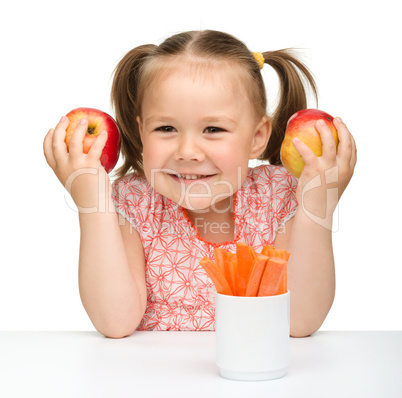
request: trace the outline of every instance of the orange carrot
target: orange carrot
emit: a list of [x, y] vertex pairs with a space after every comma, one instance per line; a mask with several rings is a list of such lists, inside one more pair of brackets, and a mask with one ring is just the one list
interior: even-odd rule
[[254, 261], [253, 267], [248, 281], [246, 292], [245, 296], [252, 297], [256, 297], [260, 286], [261, 278], [263, 274], [266, 264], [269, 259], [270, 258], [261, 254], [257, 254], [256, 258]]
[[230, 287], [223, 274], [219, 271], [214, 263], [208, 258], [204, 257], [200, 262], [200, 264], [207, 273], [213, 282], [218, 293], [228, 295], [233, 295], [232, 291]]
[[221, 248], [214, 248], [214, 252], [216, 263], [217, 268], [220, 273], [223, 274], [231, 289], [235, 295], [235, 277], [232, 258], [234, 254], [225, 249]]
[[252, 247], [247, 245], [246, 243], [239, 242], [236, 244], [237, 268], [237, 280], [236, 291], [238, 296], [245, 296], [246, 292], [248, 280], [253, 266], [254, 261], [256, 257], [256, 253]]
[[262, 250], [261, 253], [261, 254], [265, 255], [269, 257], [270, 256], [269, 251], [274, 250], [275, 250], [274, 246], [269, 245], [265, 245]]
[[271, 257], [276, 257], [281, 258], [285, 260], [288, 260], [290, 255], [290, 253], [285, 250], [281, 249], [275, 249], [273, 246], [268, 245], [264, 246], [261, 252], [261, 254]]
[[215, 248], [214, 252], [216, 263], [205, 256], [199, 263], [204, 269], [212, 280], [215, 285], [217, 292], [221, 294], [243, 296], [251, 297], [256, 296], [266, 296], [287, 293], [287, 262], [291, 253], [281, 249], [276, 249], [270, 245], [264, 246], [260, 254], [256, 253], [253, 247], [241, 242], [236, 242], [236, 253], [232, 253], [225, 249], [221, 248]]
[[233, 295], [237, 295], [236, 286], [236, 276], [238, 271], [237, 270], [237, 257], [235, 253], [228, 252], [228, 266], [225, 274], [233, 293]]
[[[284, 272], [282, 277], [278, 294], [283, 294], [287, 292], [287, 264], [285, 266]], [[287, 262], [289, 260], [290, 254], [290, 253], [284, 250], [280, 249], [275, 249], [274, 254], [273, 252], [274, 257], [278, 257], [283, 259]]]
[[281, 279], [280, 286], [278, 292], [278, 294], [283, 294], [287, 292], [287, 262], [285, 265], [283, 274]]
[[227, 260], [227, 250], [220, 248], [216, 248], [214, 249], [215, 261], [216, 267], [220, 273], [224, 274], [225, 264], [225, 263]]
[[[276, 249], [272, 246], [268, 245], [265, 245], [262, 250], [261, 253], [269, 256], [270, 257], [278, 257], [287, 261], [288, 261], [289, 257], [290, 257], [290, 253], [285, 250], [281, 249]], [[285, 265], [285, 269], [282, 277], [278, 294], [283, 294], [287, 292], [287, 265]]]
[[258, 296], [267, 296], [279, 294], [278, 293], [281, 282], [282, 276], [284, 272], [286, 264], [286, 260], [280, 258], [274, 257], [268, 260], [263, 274], [261, 279], [260, 288], [259, 286]]

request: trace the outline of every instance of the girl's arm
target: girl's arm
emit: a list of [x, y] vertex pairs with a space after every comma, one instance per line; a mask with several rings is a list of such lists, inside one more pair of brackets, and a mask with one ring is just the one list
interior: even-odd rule
[[336, 119], [334, 123], [337, 129], [340, 142], [337, 150], [331, 133], [328, 128], [317, 123], [317, 129], [320, 133], [323, 143], [323, 157], [316, 157], [313, 153], [304, 143], [295, 141], [294, 145], [304, 160], [306, 164], [299, 181], [296, 195], [298, 203], [298, 208], [294, 217], [285, 224], [284, 233], [278, 234], [275, 243], [275, 247], [287, 249], [291, 254], [288, 264], [288, 287], [291, 293], [290, 316], [290, 330], [291, 336], [298, 337], [308, 336], [318, 330], [330, 310], [335, 295], [335, 271], [332, 244], [332, 216], [340, 197], [351, 179], [356, 162], [356, 147], [352, 136], [340, 119]]
[[317, 331], [325, 319], [331, 307], [335, 292], [335, 273], [331, 231], [324, 228], [308, 219], [303, 211], [298, 209], [294, 217], [285, 224], [285, 233], [278, 235], [275, 241], [275, 247], [279, 249], [283, 248], [291, 253], [287, 266], [288, 278], [288, 288], [290, 292], [290, 336], [295, 337], [305, 337]]
[[82, 141], [87, 129], [87, 121], [78, 126], [70, 142], [70, 152], [68, 153], [64, 141], [66, 129], [69, 123], [68, 118], [62, 118], [55, 130], [51, 129], [44, 140], [44, 150], [47, 162], [61, 182], [70, 193], [79, 210], [79, 218], [81, 234], [79, 265], [79, 284], [82, 303], [96, 329], [105, 336], [117, 338], [127, 336], [133, 332], [144, 314], [146, 301], [145, 272], [143, 248], [138, 233], [129, 231], [129, 226], [119, 220], [112, 203], [110, 181], [99, 160], [108, 135], [104, 134], [99, 136], [87, 154], [83, 154]]
[[115, 211], [106, 213], [80, 214], [80, 220], [81, 236], [79, 262], [79, 286], [81, 299], [84, 307], [95, 328], [103, 335], [114, 338], [121, 338], [132, 334], [140, 322], [145, 311], [146, 302], [145, 263], [142, 244], [138, 234], [135, 230], [131, 231], [127, 222], [119, 221]]

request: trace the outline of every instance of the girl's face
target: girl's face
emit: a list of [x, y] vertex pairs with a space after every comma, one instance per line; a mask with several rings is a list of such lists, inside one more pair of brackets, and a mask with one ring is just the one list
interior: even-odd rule
[[137, 118], [139, 125], [143, 147], [143, 164], [146, 177], [149, 182], [158, 192], [191, 211], [213, 210], [218, 211], [232, 210], [228, 206], [233, 195], [241, 186], [246, 178], [249, 159], [258, 157], [264, 150], [270, 136], [270, 125], [267, 117], [257, 118], [241, 79], [235, 77], [232, 70], [203, 71], [184, 64], [178, 66], [163, 78], [156, 78], [146, 90], [143, 98], [141, 116]]

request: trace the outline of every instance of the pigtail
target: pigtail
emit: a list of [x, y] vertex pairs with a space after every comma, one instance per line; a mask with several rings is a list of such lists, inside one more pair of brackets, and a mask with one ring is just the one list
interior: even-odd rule
[[318, 103], [318, 97], [317, 86], [311, 73], [307, 67], [293, 55], [288, 48], [283, 50], [263, 52], [265, 63], [274, 68], [278, 75], [280, 82], [280, 96], [278, 105], [272, 117], [272, 134], [267, 147], [260, 159], [269, 160], [270, 164], [281, 165], [280, 154], [280, 148], [282, 143], [289, 118], [296, 112], [307, 107], [307, 101], [306, 88], [310, 87]]
[[147, 60], [157, 46], [153, 45], [142, 45], [131, 50], [121, 59], [115, 69], [111, 92], [111, 103], [115, 110], [116, 120], [121, 133], [121, 150], [124, 160], [123, 165], [115, 171], [118, 178], [123, 177], [131, 168], [143, 176], [142, 145], [137, 121], [136, 119], [139, 114], [138, 103], [138, 86], [145, 61]]

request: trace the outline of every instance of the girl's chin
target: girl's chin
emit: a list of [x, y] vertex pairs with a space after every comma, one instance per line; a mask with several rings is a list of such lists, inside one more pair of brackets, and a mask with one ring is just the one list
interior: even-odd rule
[[176, 202], [180, 205], [180, 206], [184, 208], [189, 212], [200, 213], [200, 214], [209, 212], [210, 211], [212, 206], [212, 202], [210, 198], [206, 200], [207, 199], [193, 198], [184, 198], [181, 200]]
[[223, 198], [221, 193], [215, 197], [215, 201], [214, 198], [190, 197], [184, 197], [183, 200], [176, 202], [181, 206], [187, 210], [188, 212], [192, 212], [201, 214], [210, 212], [221, 213], [225, 213], [233, 210], [233, 205], [232, 196], [228, 197], [227, 195]]

